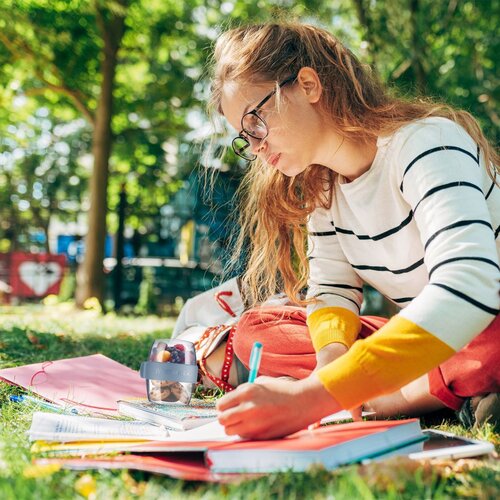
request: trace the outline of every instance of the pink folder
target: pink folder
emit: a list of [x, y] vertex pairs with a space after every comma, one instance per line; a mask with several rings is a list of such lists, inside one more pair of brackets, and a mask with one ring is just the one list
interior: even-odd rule
[[96, 413], [103, 413], [109, 415], [117, 414], [117, 401], [124, 398], [147, 397], [145, 381], [140, 377], [139, 373], [101, 354], [39, 363], [0, 370], [0, 378], [7, 382], [24, 388], [50, 401], [66, 407], [75, 407], [83, 412]]

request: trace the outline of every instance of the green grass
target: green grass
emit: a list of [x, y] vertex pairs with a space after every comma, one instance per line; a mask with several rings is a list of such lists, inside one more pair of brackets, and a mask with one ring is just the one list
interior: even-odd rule
[[[300, 474], [288, 473], [276, 474], [235, 485], [217, 485], [174, 480], [167, 477], [124, 471], [70, 471], [62, 470], [44, 475], [37, 471], [38, 477], [29, 477], [32, 472], [29, 445], [25, 432], [29, 427], [33, 408], [8, 402], [8, 395], [20, 391], [0, 382], [0, 499], [72, 499], [76, 498], [117, 499], [147, 498], [151, 499], [184, 498], [300, 499], [334, 498], [339, 499], [371, 499], [480, 498], [500, 498], [500, 463], [494, 459], [450, 461], [429, 464], [397, 459], [379, 464], [347, 467], [333, 472], [326, 472], [319, 469]], [[136, 370], [145, 358], [154, 339], [169, 336], [173, 325], [173, 319], [152, 317], [120, 317], [110, 314], [104, 316], [95, 311], [75, 311], [70, 305], [32, 306], [0, 309], [0, 368], [100, 352]], [[459, 425], [450, 421], [432, 421], [433, 427], [495, 442], [498, 450], [500, 437], [488, 425], [469, 433]]]

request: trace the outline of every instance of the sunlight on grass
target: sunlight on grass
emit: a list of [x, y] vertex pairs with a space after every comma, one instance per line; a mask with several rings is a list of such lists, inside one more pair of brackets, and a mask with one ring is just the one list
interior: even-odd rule
[[138, 370], [140, 362], [145, 360], [152, 342], [158, 338], [169, 338], [174, 324], [174, 319], [154, 316], [140, 317], [116, 316], [113, 312], [103, 315], [93, 310], [85, 311], [76, 310], [70, 303], [50, 306], [30, 306], [15, 308], [3, 308], [0, 315], [0, 368], [51, 360], [93, 354], [98, 352]]

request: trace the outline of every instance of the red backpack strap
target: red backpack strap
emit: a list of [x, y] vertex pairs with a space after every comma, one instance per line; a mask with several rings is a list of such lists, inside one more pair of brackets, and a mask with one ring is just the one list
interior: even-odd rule
[[[229, 331], [227, 338], [224, 359], [220, 378], [210, 374], [206, 366], [206, 358], [198, 360], [200, 371], [214, 383], [218, 387], [226, 392], [234, 390], [233, 386], [229, 384], [228, 380], [234, 356], [233, 341], [233, 336], [236, 326], [232, 326]], [[204, 343], [216, 338], [228, 326], [224, 325], [220, 325], [213, 327], [209, 327], [195, 344], [195, 348]], [[220, 307], [228, 314], [232, 317], [236, 317], [235, 313], [223, 297], [230, 297], [234, 293], [230, 291], [220, 291], [215, 294], [215, 299]]]
[[[200, 367], [200, 371], [206, 376], [218, 387], [226, 392], [234, 391], [234, 387], [228, 382], [231, 365], [232, 367], [234, 353], [233, 346], [233, 335], [236, 327], [232, 326], [228, 334], [226, 345], [224, 361], [222, 367], [221, 378], [211, 374], [206, 367], [206, 358], [200, 359], [198, 362]], [[211, 334], [209, 333], [225, 325], [219, 325], [219, 327], [211, 327], [203, 334], [202, 339]]]
[[215, 299], [220, 307], [227, 313], [232, 317], [236, 317], [236, 315], [229, 305], [222, 297], [225, 296], [229, 297], [233, 295], [233, 291], [220, 291], [216, 293], [215, 294]]

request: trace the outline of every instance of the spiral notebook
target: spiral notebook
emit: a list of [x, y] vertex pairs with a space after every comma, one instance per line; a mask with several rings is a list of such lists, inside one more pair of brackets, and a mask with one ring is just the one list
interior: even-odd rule
[[138, 420], [158, 425], [177, 430], [188, 430], [208, 423], [217, 419], [217, 412], [215, 408], [215, 402], [205, 402], [201, 400], [192, 399], [190, 405], [170, 404], [163, 404], [153, 403], [144, 398], [139, 399], [118, 400], [118, 411], [122, 415], [134, 418]]

